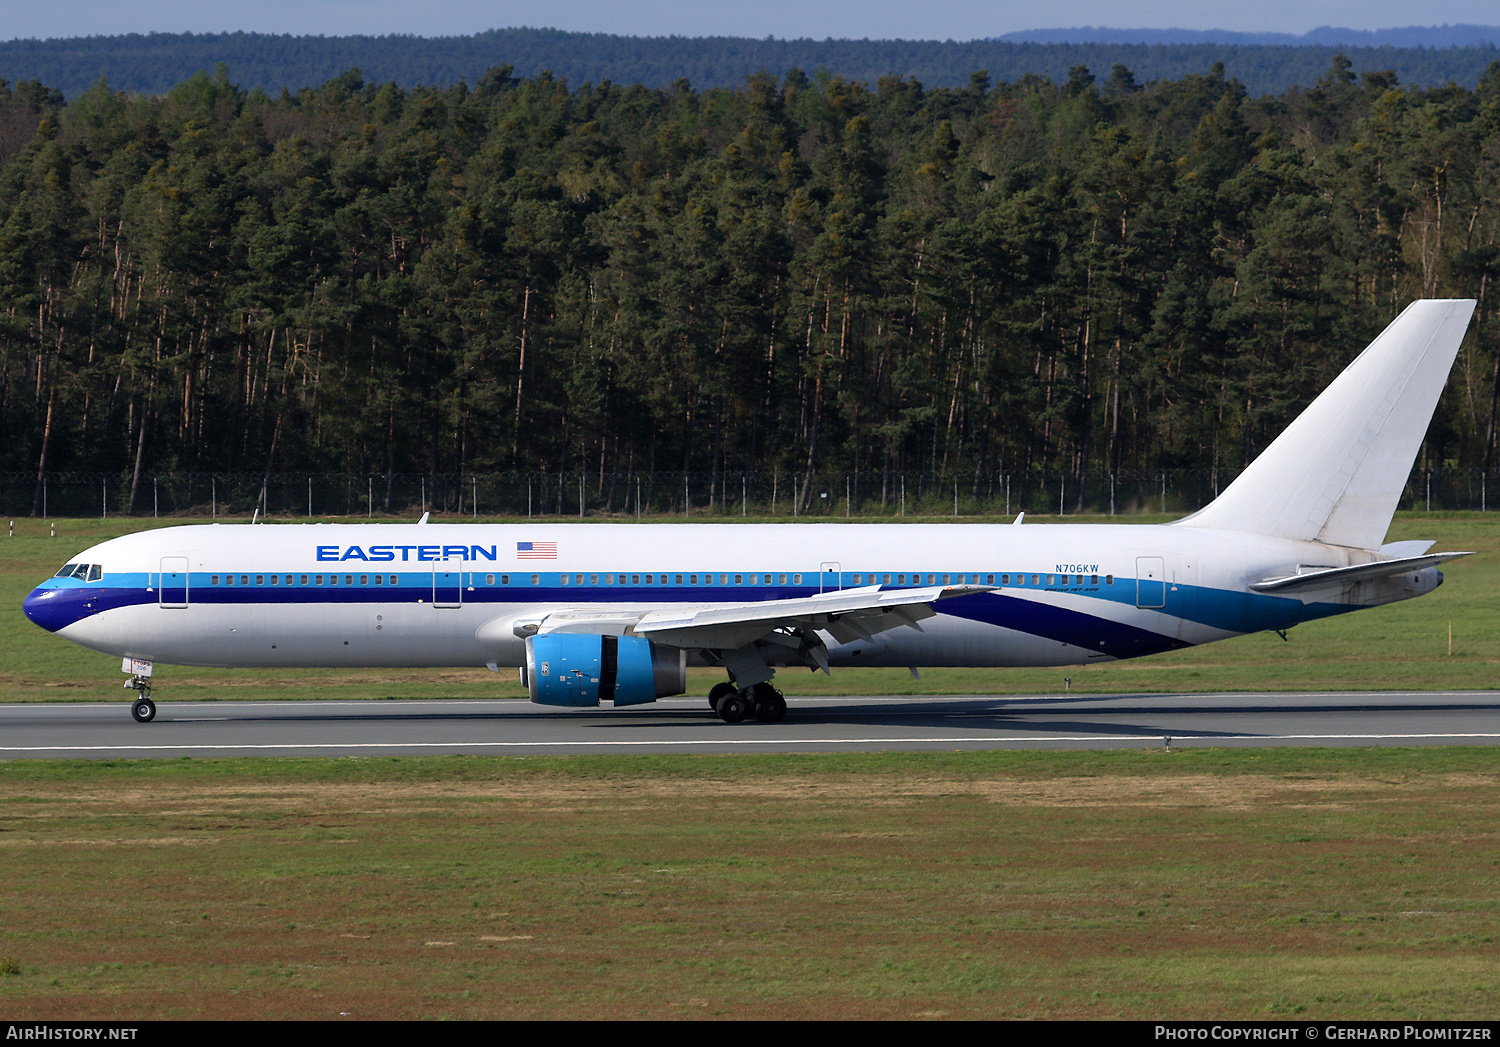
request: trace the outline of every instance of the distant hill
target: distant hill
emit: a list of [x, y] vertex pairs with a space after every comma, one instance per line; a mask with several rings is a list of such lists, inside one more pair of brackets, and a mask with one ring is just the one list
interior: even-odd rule
[[1064, 81], [1072, 68], [1083, 64], [1103, 78], [1117, 64], [1128, 66], [1140, 83], [1208, 73], [1217, 62], [1253, 94], [1277, 94], [1294, 85], [1309, 85], [1329, 69], [1333, 56], [1342, 50], [1353, 62], [1355, 72], [1392, 70], [1404, 84], [1429, 85], [1452, 82], [1471, 87], [1500, 53], [1490, 44], [1446, 48], [1301, 44], [1295, 46], [1246, 43], [1051, 43], [991, 41], [964, 42], [656, 37], [633, 37], [524, 28], [492, 30], [464, 37], [368, 36], [327, 37], [256, 34], [139, 34], [0, 42], [0, 77], [12, 81], [37, 80], [71, 98], [104, 78], [115, 89], [147, 94], [163, 94], [195, 73], [225, 63], [233, 83], [271, 93], [317, 86], [357, 66], [366, 82], [446, 86], [462, 80], [475, 84], [489, 67], [510, 65], [519, 77], [549, 71], [574, 85], [604, 81], [661, 87], [683, 78], [696, 88], [734, 87], [761, 69], [780, 77], [795, 69], [871, 83], [886, 75], [914, 78], [928, 87], [964, 87], [973, 73], [986, 70], [992, 81], [1012, 82], [1030, 74]]
[[1160, 45], [1183, 44], [1227, 44], [1285, 46], [1432, 48], [1484, 47], [1500, 43], [1500, 26], [1461, 25], [1417, 26], [1371, 30], [1324, 26], [1303, 34], [1261, 33], [1213, 29], [1206, 30], [1168, 29], [1120, 29], [1091, 26], [1029, 30], [1005, 34], [992, 39], [1003, 42], [1058, 43], [1104, 43]]

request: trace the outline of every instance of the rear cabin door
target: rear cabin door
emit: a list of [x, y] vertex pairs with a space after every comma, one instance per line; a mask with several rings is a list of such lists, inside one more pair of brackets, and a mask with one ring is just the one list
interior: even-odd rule
[[1164, 558], [1156, 556], [1141, 556], [1136, 558], [1137, 570], [1137, 606], [1146, 609], [1160, 609], [1166, 606], [1166, 583]]

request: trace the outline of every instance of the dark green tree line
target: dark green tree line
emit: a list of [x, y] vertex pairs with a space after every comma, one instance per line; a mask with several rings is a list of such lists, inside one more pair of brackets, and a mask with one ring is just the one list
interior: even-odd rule
[[608, 503], [618, 473], [678, 471], [709, 477], [714, 497], [729, 500], [728, 475], [779, 473], [806, 506], [815, 473], [833, 468], [870, 479], [918, 469], [976, 486], [1003, 469], [1091, 473], [1193, 466], [1232, 475], [1410, 299], [1441, 294], [1479, 297], [1482, 306], [1426, 450], [1431, 464], [1493, 465], [1500, 364], [1489, 297], [1499, 262], [1500, 66], [1472, 89], [1405, 89], [1390, 72], [1357, 74], [1341, 59], [1308, 88], [1255, 98], [1222, 72], [1143, 84], [1122, 65], [1101, 82], [1092, 72], [936, 89], [894, 76], [867, 86], [827, 74], [753, 75], [737, 90], [566, 83], [495, 68], [470, 86], [408, 90], [364, 81], [358, 70], [278, 99], [202, 72], [157, 99], [114, 92], [104, 81], [68, 102], [35, 83], [0, 89], [0, 470], [16, 473], [90, 468], [135, 477], [167, 470], [414, 472], [518, 470], [588, 476]]

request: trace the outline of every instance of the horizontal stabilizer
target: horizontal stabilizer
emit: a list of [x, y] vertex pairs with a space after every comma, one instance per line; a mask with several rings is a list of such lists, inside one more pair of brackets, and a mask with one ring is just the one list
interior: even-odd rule
[[1292, 575], [1268, 579], [1251, 584], [1250, 588], [1255, 591], [1280, 595], [1290, 595], [1305, 591], [1388, 577], [1435, 566], [1443, 562], [1472, 554], [1471, 552], [1449, 552], [1390, 560], [1339, 568], [1321, 568], [1308, 570]]

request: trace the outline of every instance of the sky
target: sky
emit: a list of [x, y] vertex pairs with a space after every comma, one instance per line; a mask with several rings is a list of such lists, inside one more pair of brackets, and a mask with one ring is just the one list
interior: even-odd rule
[[256, 0], [81, 0], [42, 5], [27, 0], [0, 0], [0, 39], [61, 37], [139, 32], [218, 32], [238, 30], [273, 33], [337, 35], [367, 34], [466, 35], [487, 29], [526, 26], [647, 36], [704, 36], [886, 38], [971, 40], [1018, 30], [1092, 25], [1119, 28], [1190, 28], [1301, 33], [1325, 25], [1364, 29], [1465, 23], [1500, 25], [1500, 5], [1491, 0], [1258, 0], [1253, 4], [1227, 4], [1220, 0], [999, 0], [764, 0], [749, 4], [742, 0]]

